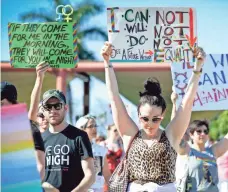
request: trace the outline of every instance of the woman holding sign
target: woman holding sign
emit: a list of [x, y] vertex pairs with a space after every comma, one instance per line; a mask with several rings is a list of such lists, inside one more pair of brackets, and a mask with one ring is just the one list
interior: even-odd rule
[[150, 192], [157, 191], [165, 191], [174, 192], [176, 189], [174, 184], [175, 180], [175, 169], [176, 153], [179, 149], [179, 145], [189, 123], [194, 99], [198, 86], [203, 64], [206, 56], [202, 48], [197, 48], [194, 50], [194, 54], [197, 59], [194, 68], [192, 76], [188, 84], [187, 91], [177, 111], [175, 116], [164, 131], [158, 128], [164, 116], [166, 109], [166, 103], [161, 94], [161, 88], [159, 82], [153, 79], [148, 79], [144, 85], [144, 91], [140, 93], [140, 99], [138, 109], [138, 114], [140, 125], [140, 130], [129, 116], [119, 94], [117, 82], [113, 68], [109, 60], [112, 50], [110, 42], [106, 42], [101, 52], [104, 59], [106, 82], [107, 87], [112, 109], [114, 122], [123, 140], [124, 148], [126, 152], [126, 158], [131, 160], [123, 165], [128, 166], [127, 171], [126, 171], [128, 183], [127, 188], [119, 186], [115, 187], [111, 182], [113, 182], [112, 177], [110, 180], [110, 187], [109, 191], [115, 191], [115, 189], [132, 192], [137, 191], [146, 191]]

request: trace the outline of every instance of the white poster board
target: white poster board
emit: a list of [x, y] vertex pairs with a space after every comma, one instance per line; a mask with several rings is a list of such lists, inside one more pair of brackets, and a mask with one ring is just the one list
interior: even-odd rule
[[112, 8], [107, 8], [108, 35], [109, 39], [113, 46], [113, 50], [111, 58], [111, 62], [164, 62], [185, 61], [192, 62], [193, 58], [191, 48], [196, 45], [196, 11], [192, 8], [159, 7], [135, 8], [124, 8], [114, 7]]
[[[228, 110], [228, 54], [208, 54], [205, 63], [203, 67], [203, 72], [200, 79], [197, 94], [194, 102], [193, 111], [221, 110]], [[175, 91], [178, 95], [177, 105], [179, 105], [184, 95], [187, 85], [192, 73], [193, 64], [181, 62], [174, 62], [171, 66], [173, 83]]]

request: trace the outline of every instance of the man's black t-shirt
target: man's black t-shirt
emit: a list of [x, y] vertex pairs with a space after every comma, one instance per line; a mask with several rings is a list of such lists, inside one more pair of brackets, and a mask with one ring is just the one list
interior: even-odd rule
[[35, 122], [34, 122], [30, 120], [30, 122], [32, 134], [33, 139], [35, 147], [36, 150], [40, 150], [44, 152], [45, 151], [44, 149], [44, 145], [43, 140], [41, 136], [41, 134]]
[[69, 192], [73, 190], [80, 183], [84, 176], [84, 173], [81, 165], [81, 161], [89, 157], [93, 157], [91, 145], [87, 133], [69, 124], [62, 132], [58, 133], [51, 133], [48, 128], [42, 135], [45, 147], [45, 177], [44, 182], [48, 182], [56, 188], [60, 190], [60, 192]]

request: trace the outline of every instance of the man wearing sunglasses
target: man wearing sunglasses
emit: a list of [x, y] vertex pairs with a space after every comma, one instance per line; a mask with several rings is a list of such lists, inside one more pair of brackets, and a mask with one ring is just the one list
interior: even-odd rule
[[42, 186], [46, 189], [45, 187], [47, 183], [57, 189], [61, 192], [76, 192], [87, 191], [94, 182], [95, 180], [94, 166], [93, 155], [91, 145], [87, 133], [73, 126], [68, 124], [65, 120], [65, 115], [67, 111], [66, 99], [64, 95], [61, 91], [53, 89], [54, 90], [49, 90], [44, 93], [42, 103], [43, 113], [46, 119], [49, 123], [49, 127], [42, 135], [44, 141], [45, 147], [46, 169], [44, 182]]
[[[30, 120], [31, 125], [31, 129], [34, 143], [35, 149], [36, 150], [35, 153], [37, 161], [37, 168], [39, 172], [41, 179], [41, 181], [44, 177], [45, 161], [44, 146], [40, 131], [39, 130], [37, 126], [34, 122]], [[15, 104], [19, 103], [17, 101], [17, 90], [15, 86], [8, 82], [5, 81], [1, 82], [1, 106], [6, 106]]]

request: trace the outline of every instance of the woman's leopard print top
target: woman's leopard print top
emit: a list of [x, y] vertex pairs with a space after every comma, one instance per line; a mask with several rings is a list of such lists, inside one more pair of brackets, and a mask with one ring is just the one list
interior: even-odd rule
[[142, 139], [141, 132], [139, 132], [132, 144], [130, 149], [128, 153], [128, 160], [129, 182], [135, 182], [140, 184], [144, 184], [149, 182], [153, 182], [162, 185], [175, 182], [175, 171], [176, 157], [177, 155], [175, 151], [171, 146], [169, 141], [164, 131], [163, 132], [159, 141], [155, 141], [150, 148]]

